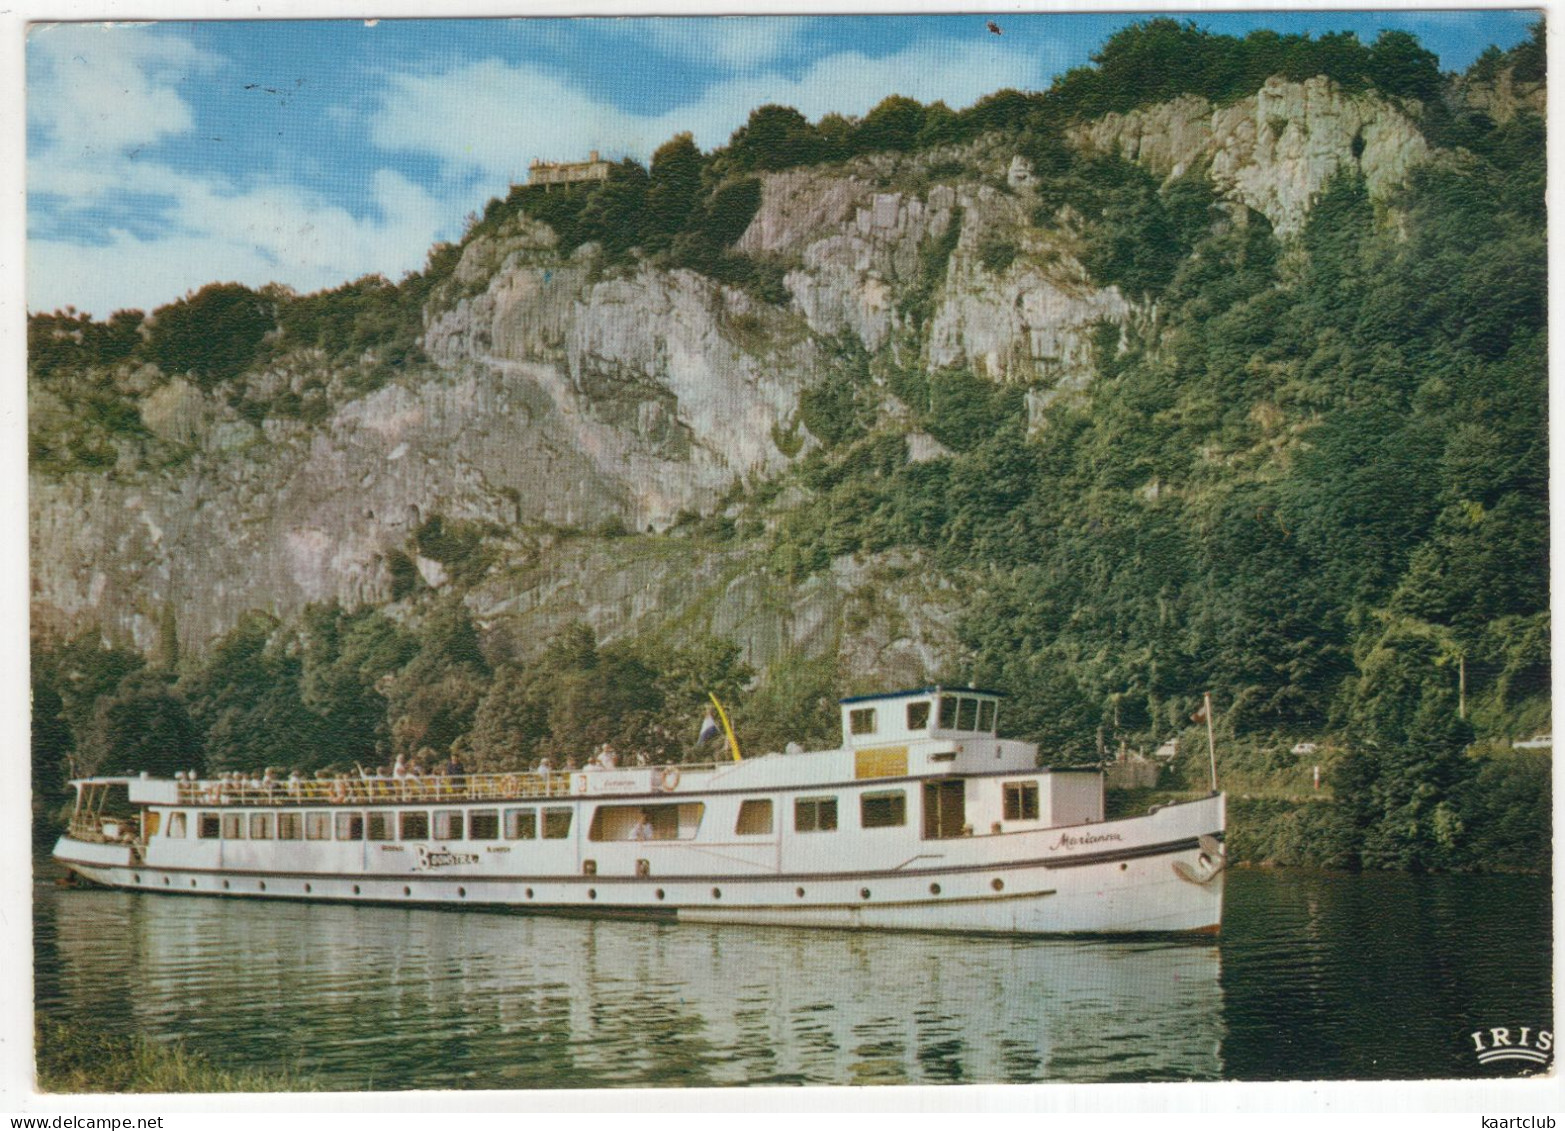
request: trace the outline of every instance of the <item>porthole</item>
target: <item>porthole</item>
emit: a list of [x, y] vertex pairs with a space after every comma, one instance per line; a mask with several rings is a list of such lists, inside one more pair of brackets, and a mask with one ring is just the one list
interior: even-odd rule
[[1003, 879], [996, 877], [991, 882], [991, 887], [995, 892], [999, 892], [1003, 891], [1005, 885]]
[[597, 896], [596, 889], [588, 889], [587, 895], [590, 900], [596, 900]]
[[264, 893], [267, 889], [266, 883], [262, 880], [259, 884], [259, 890]]
[[665, 900], [665, 893], [663, 889], [660, 888], [655, 890], [655, 898], [660, 901]]
[[929, 888], [930, 894], [937, 896], [941, 894], [941, 886], [937, 883], [930, 883]]
[[308, 894], [312, 892], [313, 889], [311, 883], [306, 883], [304, 886], [304, 892]]
[[224, 891], [230, 890], [230, 883], [227, 879], [222, 882], [222, 887]]
[[797, 887], [796, 890], [796, 897], [802, 898], [806, 895], [804, 887]]
[[533, 889], [529, 887], [525, 889], [525, 898], [532, 899], [534, 895]]
[[860, 890], [860, 897], [866, 900], [871, 897], [871, 891], [867, 887]]
[[197, 887], [197, 880], [193, 878], [190, 881], [190, 886], [193, 888]]
[[133, 873], [133, 880], [136, 884], [140, 884], [142, 881], [142, 876], [138, 873]]
[[356, 884], [352, 889], [353, 894], [359, 895], [361, 891], [360, 886]]
[[164, 886], [169, 886], [171, 882], [170, 877], [164, 875], [163, 880]]
[[720, 899], [722, 895], [720, 888], [714, 887], [711, 892], [713, 899]]
[[1128, 869], [1128, 864], [1123, 862], [1119, 866], [1119, 868], [1122, 872]]
[[465, 898], [467, 893], [465, 887], [458, 887], [457, 892], [459, 898]]
[[408, 886], [404, 886], [404, 896], [407, 897], [411, 895], [411, 888]]

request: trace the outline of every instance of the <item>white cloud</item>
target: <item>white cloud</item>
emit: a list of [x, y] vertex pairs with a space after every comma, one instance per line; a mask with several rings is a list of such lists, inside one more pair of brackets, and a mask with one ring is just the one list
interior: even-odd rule
[[379, 218], [360, 218], [288, 185], [272, 184], [233, 194], [200, 179], [163, 175], [157, 184], [177, 201], [178, 228], [148, 240], [123, 230], [109, 230], [106, 243], [90, 245], [35, 237], [29, 244], [28, 303], [33, 310], [49, 310], [71, 305], [101, 317], [119, 308], [151, 309], [211, 281], [233, 281], [256, 287], [278, 280], [305, 292], [333, 286], [375, 270], [397, 279], [402, 270], [421, 267], [440, 217], [453, 214], [453, 204], [438, 200], [394, 171], [377, 171], [367, 192], [378, 205]]
[[739, 76], [712, 84], [691, 101], [658, 115], [640, 115], [621, 110], [541, 69], [489, 60], [461, 65], [439, 73], [395, 76], [371, 130], [374, 142], [383, 148], [436, 155], [454, 177], [482, 176], [489, 192], [503, 191], [504, 182], [523, 180], [530, 159], [573, 159], [595, 148], [607, 156], [629, 155], [645, 159], [657, 145], [678, 132], [689, 130], [703, 149], [724, 144], [753, 108], [771, 102], [793, 105], [812, 120], [832, 111], [861, 116], [891, 93], [962, 107], [991, 91], [1008, 86], [1024, 87], [1040, 83], [1037, 55], [995, 49], [981, 42], [961, 45], [923, 44], [876, 59], [849, 52], [821, 59], [796, 77], [772, 73]]
[[775, 18], [698, 16], [692, 17], [613, 21], [609, 26], [617, 33], [632, 35], [666, 55], [735, 69], [758, 66], [783, 56], [796, 44], [806, 29], [808, 21], [802, 18]]
[[217, 68], [222, 61], [197, 49], [187, 41], [141, 29], [98, 24], [44, 25], [32, 31], [29, 54], [31, 93], [28, 102], [29, 125], [41, 133], [53, 150], [61, 153], [101, 157], [124, 152], [188, 130], [193, 125], [190, 110], [175, 88], [181, 75]]
[[[152, 309], [210, 281], [235, 281], [258, 287], [274, 280], [308, 292], [377, 270], [395, 279], [405, 270], [419, 268], [445, 217], [459, 216], [464, 206], [437, 198], [400, 174], [385, 168], [372, 174], [361, 195], [374, 206], [368, 216], [358, 216], [299, 187], [259, 175], [238, 188], [218, 177], [182, 172], [139, 153], [144, 146], [190, 131], [194, 115], [173, 84], [184, 74], [221, 68], [224, 60], [203, 54], [181, 39], [133, 28], [80, 25], [40, 30], [32, 49], [29, 104], [33, 128], [44, 137], [29, 156], [28, 189], [41, 223], [28, 245], [27, 302], [33, 311], [72, 306], [102, 317], [119, 308]], [[137, 195], [162, 200], [165, 230], [154, 236], [113, 227], [70, 238], [68, 216], [111, 215]]]

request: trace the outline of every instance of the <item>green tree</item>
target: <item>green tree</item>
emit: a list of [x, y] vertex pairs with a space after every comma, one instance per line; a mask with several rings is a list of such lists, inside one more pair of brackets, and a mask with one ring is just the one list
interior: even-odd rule
[[275, 327], [273, 304], [261, 295], [238, 283], [209, 284], [195, 293], [154, 311], [149, 327], [148, 346], [152, 360], [167, 374], [190, 373], [204, 389], [238, 375], [257, 361], [264, 336]]
[[766, 104], [752, 111], [745, 125], [734, 132], [727, 148], [728, 158], [738, 170], [771, 171], [815, 163], [824, 156], [823, 146], [815, 128], [795, 108], [774, 104]]
[[99, 699], [79, 745], [79, 772], [86, 774], [145, 772], [155, 776], [171, 776], [178, 770], [204, 770], [200, 734], [183, 703], [160, 676], [140, 670], [127, 676], [113, 694]]

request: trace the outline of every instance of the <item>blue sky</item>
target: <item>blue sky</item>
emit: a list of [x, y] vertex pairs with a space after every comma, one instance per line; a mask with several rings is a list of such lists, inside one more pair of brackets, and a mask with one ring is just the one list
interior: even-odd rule
[[[861, 115], [891, 92], [961, 107], [1002, 86], [1041, 90], [1063, 69], [1082, 64], [1112, 31], [1140, 15], [995, 15], [1005, 34], [988, 34], [985, 15], [572, 19], [193, 22], [35, 25], [27, 42], [28, 308], [44, 311], [71, 305], [102, 317], [119, 308], [152, 309], [210, 281], [281, 282], [307, 292], [377, 271], [394, 279], [421, 266], [433, 241], [458, 237], [468, 215], [524, 177], [531, 158], [572, 159], [592, 150], [644, 159], [674, 133], [690, 129], [703, 149], [722, 144], [757, 104], [782, 101], [814, 119], [829, 111]], [[1385, 27], [1409, 30], [1451, 70], [1464, 69], [1490, 42], [1507, 48], [1525, 37], [1536, 11], [1209, 12], [1192, 17], [1211, 30], [1239, 34], [1264, 26], [1287, 32], [1353, 31], [1368, 43]]]

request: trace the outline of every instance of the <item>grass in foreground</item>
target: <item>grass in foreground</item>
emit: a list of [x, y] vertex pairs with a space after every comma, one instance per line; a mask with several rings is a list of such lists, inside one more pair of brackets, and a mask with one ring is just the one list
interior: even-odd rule
[[215, 1065], [203, 1054], [190, 1051], [181, 1044], [161, 1045], [141, 1037], [126, 1037], [98, 1032], [85, 1027], [40, 1019], [34, 1023], [38, 1090], [50, 1093], [191, 1093], [323, 1091], [313, 1078], [291, 1071], [230, 1070]]

